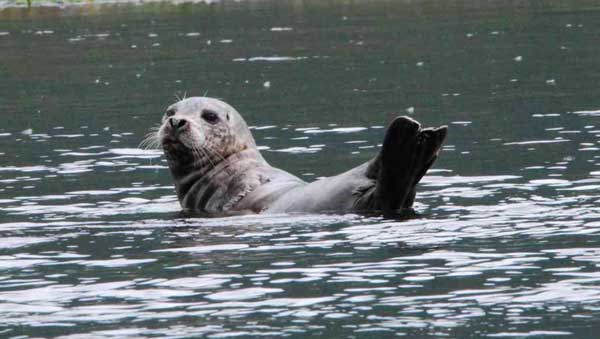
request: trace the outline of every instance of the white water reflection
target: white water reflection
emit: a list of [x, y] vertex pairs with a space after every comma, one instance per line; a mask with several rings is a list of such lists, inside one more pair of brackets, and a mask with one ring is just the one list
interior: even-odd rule
[[[24, 225], [3, 225], [3, 232], [18, 232], [29, 229], [32, 234], [46, 234], [45, 238], [13, 238], [6, 250], [45, 244], [70, 247], [84, 239], [92, 246], [98, 239], [109, 237], [112, 250], [124, 249], [123, 257], [103, 258], [81, 255], [88, 250], [76, 245], [70, 253], [55, 248], [46, 254], [6, 254], [0, 258], [0, 267], [9, 272], [19, 269], [44, 270], [53, 267], [84, 266], [91, 270], [134, 271], [150, 265], [169, 269], [171, 277], [154, 276], [128, 281], [89, 277], [76, 284], [60, 282], [69, 275], [21, 281], [10, 278], [0, 279], [0, 308], [10, 311], [3, 321], [4, 325], [35, 326], [44, 322], [72, 326], [79, 322], [115, 323], [127, 318], [141, 322], [189, 316], [235, 319], [267, 314], [286, 321], [269, 325], [273, 333], [294, 333], [294, 325], [284, 325], [293, 320], [360, 319], [354, 332], [365, 333], [398, 329], [453, 328], [484, 317], [489, 312], [509, 315], [509, 323], [525, 322], [531, 312], [560, 313], [552, 305], [582, 304], [583, 312], [591, 312], [600, 301], [600, 294], [594, 284], [600, 277], [589, 268], [600, 260], [598, 247], [560, 248], [561, 239], [566, 236], [587, 238], [600, 232], [600, 223], [596, 217], [581, 214], [585, 209], [573, 204], [570, 198], [562, 198], [488, 205], [439, 206], [443, 217], [426, 217], [400, 222], [353, 216], [286, 216], [253, 216], [217, 219], [143, 220], [139, 222], [47, 223]], [[520, 180], [516, 175], [484, 178], [436, 178], [443, 188], [478, 184], [472, 190], [484, 190], [489, 183]], [[527, 280], [543, 272], [551, 274], [554, 281], [528, 286]], [[543, 247], [528, 246], [529, 252], [509, 250], [519, 242], [545, 242]], [[308, 294], [295, 292], [317, 283], [329, 286], [330, 293], [319, 290]], [[377, 316], [369, 313], [381, 307], [400, 309], [399, 315]], [[220, 266], [219, 273], [203, 273], [204, 267]], [[91, 302], [100, 306], [67, 306], [73, 302]], [[538, 185], [564, 184], [561, 180], [532, 183]], [[497, 242], [506, 244], [502, 251], [487, 246]], [[512, 336], [515, 332], [499, 332], [490, 336]], [[438, 285], [439, 293], [431, 294], [426, 290]], [[113, 304], [117, 299], [129, 302], [128, 306]], [[137, 249], [145, 240], [149, 242], [144, 251]], [[148, 204], [145, 200], [128, 201], [132, 204]], [[64, 231], [76, 229], [80, 232], [73, 234]], [[241, 323], [232, 333], [243, 330]], [[466, 286], [453, 284], [465, 280]], [[18, 284], [24, 289], [10, 290]]]
[[[269, 2], [225, 2], [219, 6], [139, 7], [134, 15], [122, 7], [106, 16], [100, 8], [82, 19], [65, 10], [57, 22], [52, 10], [23, 12], [2, 21], [0, 41], [6, 45], [2, 106], [8, 117], [0, 129], [0, 337], [116, 338], [139, 337], [379, 337], [462, 338], [470, 331], [481, 337], [592, 337], [600, 311], [600, 243], [600, 183], [596, 87], [597, 49], [593, 43], [597, 10], [568, 3], [555, 7], [490, 5], [468, 2], [463, 6], [414, 3], [357, 2], [315, 7], [308, 2], [292, 9]], [[246, 117], [265, 157], [273, 164], [310, 179], [339, 172], [370, 159], [380, 148], [386, 122], [407, 113], [427, 126], [450, 124], [448, 139], [437, 163], [420, 184], [415, 206], [418, 216], [404, 221], [357, 215], [267, 215], [206, 219], [182, 215], [162, 152], [135, 148], [176, 94], [201, 95], [206, 91], [233, 103]], [[34, 44], [43, 54], [20, 55]], [[461, 44], [461, 52], [447, 46]]]

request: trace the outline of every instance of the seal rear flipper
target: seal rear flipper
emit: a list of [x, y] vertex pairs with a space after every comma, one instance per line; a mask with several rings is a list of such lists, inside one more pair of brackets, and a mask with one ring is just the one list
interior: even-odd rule
[[367, 169], [366, 177], [375, 177], [376, 183], [371, 192], [371, 196], [367, 200], [371, 206], [386, 213], [395, 213], [404, 208], [411, 208], [416, 194], [416, 186], [436, 159], [447, 132], [447, 127], [421, 129], [420, 123], [408, 117], [398, 117], [390, 125], [386, 133], [381, 151]]
[[429, 128], [422, 130], [419, 136], [422, 140], [421, 143], [423, 148], [422, 153], [425, 161], [421, 163], [421, 167], [414, 179], [413, 187], [402, 207], [403, 208], [409, 208], [413, 205], [416, 194], [416, 186], [436, 160], [439, 154], [439, 151], [447, 135], [447, 126], [442, 126], [438, 128]]

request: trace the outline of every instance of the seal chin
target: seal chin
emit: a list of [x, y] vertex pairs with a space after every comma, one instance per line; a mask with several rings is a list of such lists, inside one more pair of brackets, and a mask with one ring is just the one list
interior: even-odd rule
[[191, 149], [192, 147], [186, 142], [185, 138], [181, 138], [177, 137], [167, 136], [162, 139], [161, 143], [164, 150], [167, 151], [173, 150], [176, 151], [181, 151], [185, 149]]
[[181, 150], [185, 145], [182, 139], [183, 133], [181, 132], [176, 132], [169, 129], [163, 129], [162, 133], [160, 133], [160, 138], [162, 147], [166, 151], [170, 151]]
[[185, 141], [190, 138], [189, 133], [189, 129], [187, 125], [183, 128], [177, 129], [167, 125], [162, 127], [162, 129], [159, 135], [162, 145], [165, 149], [178, 146], [187, 146], [188, 142]]
[[174, 139], [168, 138], [170, 139], [163, 139], [162, 143], [162, 147], [165, 152], [168, 153], [176, 153], [181, 151], [183, 147], [182, 143]]

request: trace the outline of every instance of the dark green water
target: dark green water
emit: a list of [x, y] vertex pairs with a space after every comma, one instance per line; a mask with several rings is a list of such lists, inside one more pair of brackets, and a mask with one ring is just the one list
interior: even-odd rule
[[[248, 1], [210, 4], [161, 4], [0, 10], [0, 232], [0, 337], [126, 338], [149, 337], [290, 337], [527, 338], [596, 338], [600, 325], [600, 152], [600, 4], [590, 1]], [[387, 123], [397, 114], [408, 114], [427, 125], [449, 124], [449, 139], [435, 167], [423, 181], [416, 201], [421, 218], [401, 222], [347, 215], [254, 216], [223, 219], [181, 219], [168, 171], [159, 151], [136, 149], [147, 130], [159, 122], [165, 108], [180, 96], [206, 95], [225, 99], [244, 115], [268, 161], [308, 180], [331, 175], [366, 161], [376, 153]]]

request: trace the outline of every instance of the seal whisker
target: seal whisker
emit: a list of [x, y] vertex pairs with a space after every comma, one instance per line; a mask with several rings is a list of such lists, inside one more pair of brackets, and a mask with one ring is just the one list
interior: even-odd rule
[[138, 148], [143, 149], [148, 149], [152, 141], [148, 139], [144, 139], [138, 144]]
[[156, 139], [156, 133], [152, 132], [150, 132], [146, 134], [140, 144], [146, 144]]
[[[209, 162], [212, 168], [216, 167], [219, 164], [227, 160], [220, 153], [209, 145], [195, 146], [197, 152], [201, 153], [202, 157], [208, 162]], [[229, 166], [225, 166], [221, 169], [228, 175], [232, 175], [231, 170], [227, 167]]]
[[[220, 152], [213, 147], [209, 145], [204, 145], [203, 150], [210, 155], [214, 156], [214, 157], [218, 158], [219, 162], [224, 162], [227, 160], [224, 156], [220, 154]], [[223, 169], [228, 175], [233, 175], [233, 174], [229, 168], [229, 166], [224, 166]]]
[[207, 151], [211, 152], [211, 154], [217, 157], [222, 161], [225, 160], [225, 157], [224, 157], [215, 149], [209, 145], [207, 145], [204, 147]]
[[[214, 160], [212, 156], [215, 154], [211, 154], [207, 148], [201, 148], [202, 153], [205, 154], [205, 155], [210, 163], [211, 163], [212, 167], [215, 167], [217, 164]], [[221, 158], [220, 160], [222, 160]]]
[[139, 143], [138, 148], [145, 149], [145, 150], [152, 149], [159, 149], [160, 143], [159, 137], [160, 139], [158, 131], [159, 132], [161, 127], [159, 123], [159, 125], [153, 126], [149, 128], [149, 132], [145, 134], [141, 142]]
[[225, 161], [226, 159], [226, 158], [222, 156], [219, 152], [210, 146], [208, 145], [207, 145], [203, 148], [206, 153], [214, 157], [218, 158], [219, 162]]
[[210, 164], [210, 167], [215, 167], [215, 164], [209, 156], [203, 150], [199, 149], [198, 149], [195, 151], [199, 154], [198, 156], [203, 167], [207, 164]]
[[[205, 147], [195, 147], [194, 150], [196, 155], [199, 159], [199, 164], [195, 164], [200, 168], [204, 168], [206, 164], [211, 166], [205, 171], [207, 172], [214, 168], [224, 160], [224, 158], [218, 154], [209, 150]], [[228, 175], [232, 175], [229, 169], [226, 166], [221, 169]], [[215, 155], [218, 161], [215, 160]]]
[[145, 149], [145, 150], [152, 149], [159, 149], [160, 143], [159, 136], [157, 132], [148, 132], [138, 146], [138, 148]]
[[209, 162], [212, 168], [215, 164], [212, 161], [203, 150], [197, 147], [192, 147], [191, 149], [195, 164], [193, 165], [200, 168], [204, 168]]

